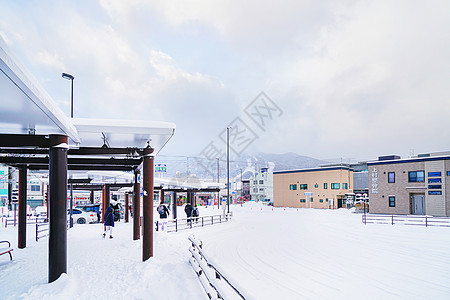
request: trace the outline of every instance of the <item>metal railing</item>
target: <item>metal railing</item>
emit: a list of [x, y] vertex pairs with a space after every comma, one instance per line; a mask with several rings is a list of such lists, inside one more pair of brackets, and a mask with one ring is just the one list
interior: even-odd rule
[[396, 224], [409, 225], [417, 225], [426, 227], [431, 226], [450, 227], [450, 218], [446, 217], [439, 217], [412, 215], [384, 215], [370, 214], [362, 215], [362, 223], [367, 224], [388, 224], [392, 225]]
[[[2, 225], [6, 228], [9, 226], [18, 226], [18, 218], [6, 217], [2, 217], [1, 219]], [[46, 219], [41, 217], [27, 216], [26, 220], [26, 224], [29, 225], [33, 225], [37, 223], [41, 222], [42, 219]]]
[[209, 225], [218, 224], [224, 222], [226, 222], [230, 220], [232, 216], [232, 212], [224, 215], [213, 215], [209, 216], [195, 217], [176, 219], [161, 219], [155, 222], [156, 227], [156, 231], [176, 232], [182, 230], [189, 229], [197, 227], [203, 227]]
[[189, 261], [194, 271], [197, 275], [209, 299], [246, 299], [237, 288], [236, 284], [231, 283], [230, 280], [225, 277], [222, 272], [217, 269], [207, 257], [202, 249], [203, 245], [201, 241], [197, 240], [193, 234], [188, 238], [191, 243], [189, 250], [192, 255]]
[[42, 218], [40, 222], [36, 221], [36, 242], [38, 242], [38, 240], [49, 235], [49, 223], [48, 218]]

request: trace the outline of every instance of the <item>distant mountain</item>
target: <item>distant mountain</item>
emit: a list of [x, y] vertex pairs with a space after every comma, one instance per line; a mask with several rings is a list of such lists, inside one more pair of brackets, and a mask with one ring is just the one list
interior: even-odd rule
[[[245, 154], [234, 158], [230, 158], [230, 178], [236, 177], [240, 176], [241, 168], [244, 174], [242, 178], [249, 178], [252, 170], [267, 167], [273, 167], [273, 171], [288, 170], [319, 167], [318, 166], [329, 162], [305, 156], [303, 156], [290, 152], [289, 153], [281, 154], [259, 153], [255, 155], [251, 155]], [[171, 157], [157, 156], [155, 163], [161, 163], [166, 164], [167, 172], [162, 175], [166, 177], [193, 175], [197, 177], [206, 179], [211, 178], [212, 182], [217, 180], [217, 160], [210, 161], [196, 157]], [[226, 177], [226, 162], [222, 158], [219, 163], [220, 175], [222, 179]]]

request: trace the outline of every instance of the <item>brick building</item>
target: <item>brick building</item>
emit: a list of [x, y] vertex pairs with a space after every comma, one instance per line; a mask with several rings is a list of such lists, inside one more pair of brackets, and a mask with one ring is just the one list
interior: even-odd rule
[[450, 216], [450, 196], [448, 192], [450, 189], [450, 152], [440, 153], [424, 154], [417, 157], [406, 159], [401, 159], [397, 156], [379, 157], [379, 161], [368, 162], [370, 211], [372, 213], [395, 214], [408, 214], [442, 216]]

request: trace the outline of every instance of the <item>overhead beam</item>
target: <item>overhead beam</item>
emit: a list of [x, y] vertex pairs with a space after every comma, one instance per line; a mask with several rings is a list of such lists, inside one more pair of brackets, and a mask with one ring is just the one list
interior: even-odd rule
[[45, 135], [34, 135], [14, 134], [0, 134], [0, 147], [32, 147], [45, 148], [49, 148], [49, 137]]

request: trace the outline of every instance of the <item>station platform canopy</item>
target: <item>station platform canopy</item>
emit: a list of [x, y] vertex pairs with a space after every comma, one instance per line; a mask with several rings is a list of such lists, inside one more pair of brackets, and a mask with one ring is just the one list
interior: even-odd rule
[[69, 147], [74, 148], [83, 147], [134, 148], [145, 148], [148, 142], [154, 150], [155, 155], [160, 151], [173, 135], [176, 127], [175, 123], [139, 120], [113, 120], [68, 118], [36, 80], [10, 51], [4, 41], [0, 36], [0, 134], [27, 135], [44, 135], [59, 134], [68, 136]]

